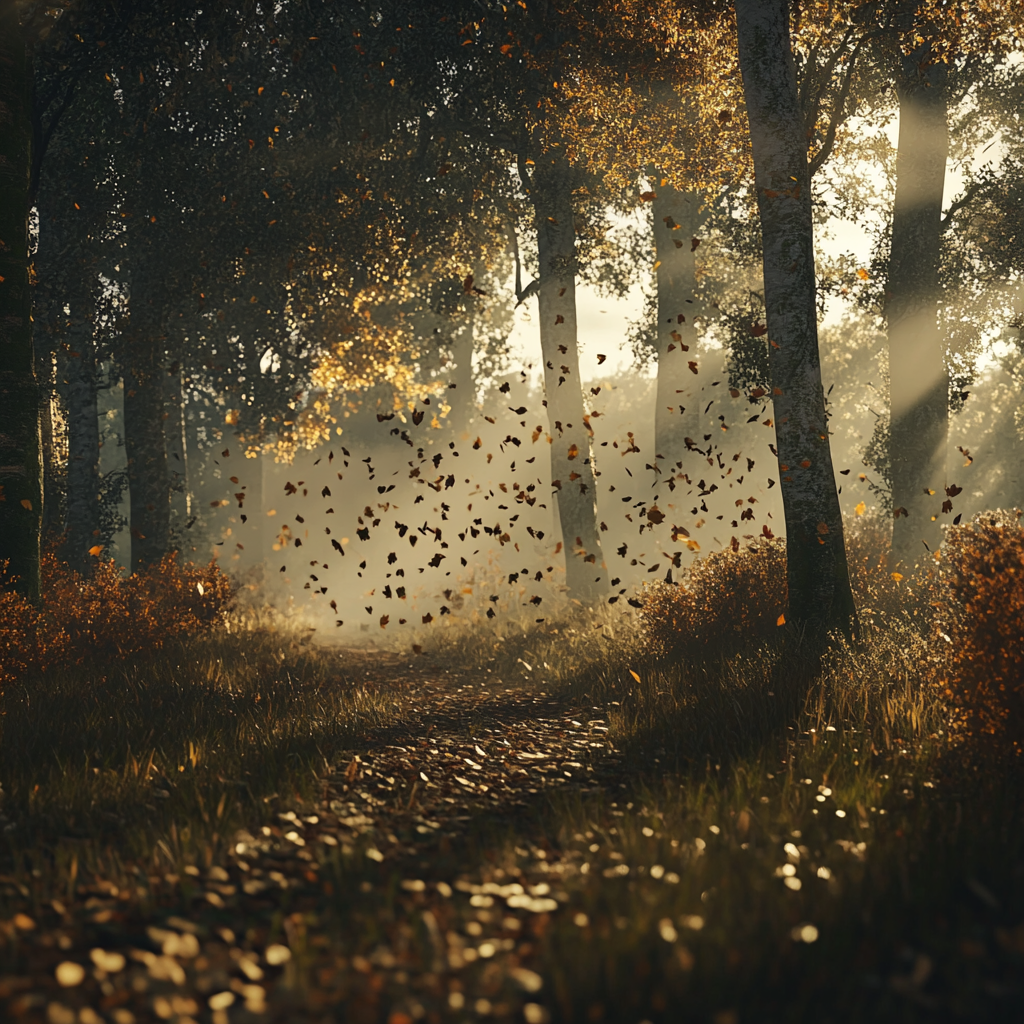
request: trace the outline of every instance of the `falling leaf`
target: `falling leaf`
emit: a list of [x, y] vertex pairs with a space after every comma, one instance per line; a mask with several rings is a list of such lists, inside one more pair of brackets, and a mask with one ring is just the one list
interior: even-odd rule
[[607, 356], [603, 354], [597, 354], [597, 360], [599, 365], [603, 364], [607, 360]]
[[95, 545], [89, 549], [89, 554], [94, 557], [97, 557], [102, 554], [103, 549], [102, 545]]
[[640, 676], [634, 671], [630, 669], [629, 672], [636, 682], [638, 683], [642, 682]]
[[780, 627], [784, 625], [786, 621], [784, 613], [778, 616], [776, 624]]
[[868, 280], [870, 276], [868, 270], [861, 268], [856, 271], [858, 278], [865, 281]]
[[861, 501], [856, 505], [854, 510], [856, 515], [859, 516], [863, 516], [866, 510], [866, 506], [865, 502]]
[[33, 506], [31, 501], [28, 499], [22, 499], [20, 503], [22, 507], [28, 510], [32, 510]]
[[904, 578], [902, 574], [898, 572], [893, 572], [890, 577], [898, 583]]
[[196, 587], [197, 591], [200, 596], [203, 596], [205, 592], [202, 582], [197, 582]]

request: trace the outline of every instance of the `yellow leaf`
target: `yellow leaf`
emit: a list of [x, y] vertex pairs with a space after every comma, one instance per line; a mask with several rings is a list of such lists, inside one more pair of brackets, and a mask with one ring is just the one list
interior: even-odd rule
[[904, 578], [902, 574], [898, 572], [894, 572], [890, 575], [896, 582], [900, 582]]
[[202, 583], [197, 581], [196, 587], [197, 591], [200, 596], [203, 596], [205, 591]]
[[225, 418], [225, 423], [228, 425], [232, 425], [237, 424], [240, 412], [239, 410], [232, 409], [227, 411]]
[[854, 511], [857, 516], [860, 516], [864, 514], [866, 510], [866, 506], [865, 502], [861, 501], [856, 506]]
[[861, 268], [857, 270], [857, 276], [862, 280], [868, 280], [870, 276], [866, 269]]
[[634, 670], [629, 670], [630, 674], [636, 682], [640, 683], [641, 681], [640, 677]]
[[783, 626], [785, 623], [785, 615], [781, 613], [777, 620], [777, 626]]
[[28, 499], [21, 499], [21, 506], [28, 510], [32, 510], [33, 506], [31, 501]]
[[102, 554], [103, 548], [101, 545], [95, 545], [89, 549], [89, 554], [94, 557], [97, 557]]
[[655, 271], [662, 265], [662, 261], [661, 260], [657, 260], [653, 266], [653, 270]]

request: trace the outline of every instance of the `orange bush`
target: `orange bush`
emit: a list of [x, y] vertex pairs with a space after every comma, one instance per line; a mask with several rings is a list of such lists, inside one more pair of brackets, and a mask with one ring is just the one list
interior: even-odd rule
[[844, 535], [851, 586], [862, 624], [881, 623], [888, 617], [898, 616], [921, 605], [927, 606], [928, 579], [926, 574], [915, 578], [904, 578], [904, 574], [893, 571], [891, 546], [892, 520], [887, 517], [866, 515], [848, 520], [844, 523]]
[[640, 613], [642, 631], [653, 652], [661, 656], [705, 654], [721, 647], [731, 648], [759, 643], [779, 634], [779, 618], [786, 610], [788, 599], [785, 544], [782, 539], [760, 541], [736, 552], [730, 549], [714, 552], [694, 562], [685, 570], [677, 584], [655, 583], [646, 589]]
[[1018, 513], [995, 512], [978, 515], [971, 524], [952, 528], [947, 532], [943, 567], [936, 580], [937, 611], [933, 629], [935, 645], [945, 656], [938, 660], [934, 671], [951, 709], [953, 735], [972, 742], [998, 736], [1004, 741], [986, 749], [1020, 753], [1024, 742], [1024, 534]]
[[57, 664], [79, 664], [91, 660], [120, 657], [158, 649], [170, 640], [205, 632], [221, 621], [233, 593], [229, 580], [212, 561], [207, 567], [178, 563], [173, 553], [146, 571], [125, 578], [114, 561], [101, 561], [90, 578], [83, 578], [51, 554], [43, 557], [42, 572], [43, 602], [39, 609], [11, 590], [0, 591], [0, 686], [12, 682], [33, 671], [44, 671]]

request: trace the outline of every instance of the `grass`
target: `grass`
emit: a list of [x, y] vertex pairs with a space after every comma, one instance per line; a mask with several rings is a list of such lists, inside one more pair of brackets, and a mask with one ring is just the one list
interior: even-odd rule
[[[636, 619], [616, 609], [575, 612], [538, 628], [531, 620], [447, 624], [422, 642], [427, 654], [327, 650], [268, 629], [221, 631], [125, 662], [54, 670], [7, 692], [0, 761], [5, 800], [0, 923], [12, 953], [19, 949], [15, 913], [46, 915], [105, 884], [114, 886], [139, 920], [187, 903], [188, 872], [231, 863], [239, 829], [255, 834], [281, 810], [322, 804], [329, 772], [396, 722], [412, 670], [474, 688], [533, 687], [572, 707], [599, 709], [620, 757], [605, 786], [545, 790], [526, 810], [480, 817], [417, 864], [369, 861], [358, 846], [318, 852], [323, 887], [250, 931], [287, 940], [296, 955], [285, 977], [294, 1004], [318, 1013], [343, 1005], [346, 1020], [473, 1019], [582, 1022], [1018, 1020], [1024, 962], [1024, 780], [1017, 759], [991, 758], [995, 737], [971, 745], [949, 735], [948, 697], [930, 667], [942, 654], [920, 600], [908, 599], [902, 612], [889, 588], [887, 614], [868, 621], [856, 646], [837, 640], [820, 660], [774, 640], [677, 659], [656, 658]], [[531, 916], [525, 929], [488, 903], [445, 893], [446, 883], [498, 884], [548, 885], [560, 909]], [[476, 965], [486, 1010], [438, 950], [494, 933], [511, 943], [507, 961]], [[399, 883], [412, 870], [428, 883], [427, 892], [405, 891]], [[502, 987], [511, 977], [527, 977], [527, 989]], [[385, 947], [402, 951], [389, 968]], [[468, 720], [457, 731], [478, 734]]]
[[388, 719], [391, 707], [365, 676], [363, 658], [342, 665], [336, 653], [271, 633], [219, 633], [172, 645], [156, 656], [92, 667], [54, 668], [7, 693], [0, 758], [8, 870], [42, 902], [69, 896], [71, 863], [80, 877], [92, 872], [124, 888], [139, 868], [157, 875], [192, 864], [207, 866], [221, 859], [236, 829], [267, 816], [269, 803], [276, 797], [311, 799], [335, 752]]

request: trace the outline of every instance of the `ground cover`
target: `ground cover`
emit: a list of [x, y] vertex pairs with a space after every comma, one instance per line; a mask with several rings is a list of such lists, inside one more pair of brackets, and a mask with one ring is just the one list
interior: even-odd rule
[[613, 609], [537, 625], [507, 621], [487, 634], [468, 623], [437, 633], [422, 653], [325, 648], [270, 629], [221, 629], [121, 661], [54, 669], [7, 694], [0, 762], [5, 797], [0, 878], [0, 1000], [9, 1019], [58, 1022], [209, 1021], [706, 1021], [1017, 1020], [1024, 941], [1024, 830], [1019, 814], [1022, 775], [1007, 737], [988, 732], [977, 745], [956, 728], [964, 715], [952, 706], [931, 619], [916, 615], [938, 592], [925, 583], [902, 610], [877, 591], [857, 642], [835, 641], [824, 655], [770, 638], [670, 659], [660, 657], [650, 622]]

